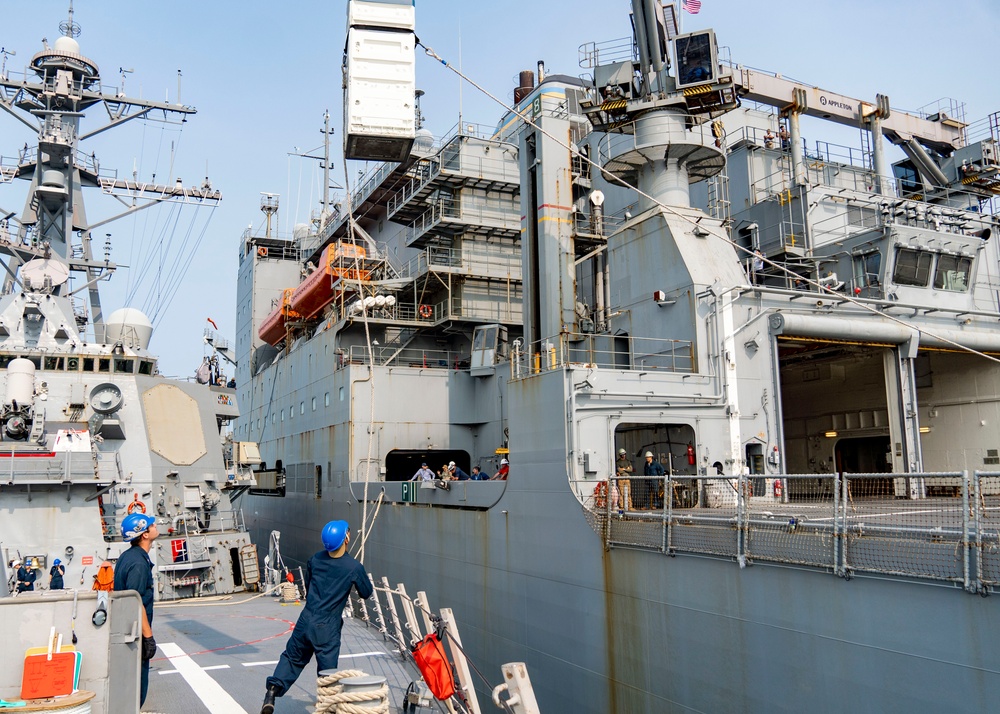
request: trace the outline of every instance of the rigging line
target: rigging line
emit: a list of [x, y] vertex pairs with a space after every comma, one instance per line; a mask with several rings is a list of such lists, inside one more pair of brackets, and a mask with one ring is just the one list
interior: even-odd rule
[[138, 296], [140, 288], [146, 289], [142, 303], [144, 311], [150, 303], [150, 297], [154, 286], [146, 285], [146, 277], [149, 272], [159, 260], [158, 256], [162, 248], [162, 244], [166, 231], [176, 229], [170, 227], [169, 222], [173, 222], [175, 227], [179, 209], [177, 205], [173, 205], [169, 208], [167, 219], [159, 229], [156, 236], [149, 243], [146, 255], [141, 266], [139, 276], [132, 295], [133, 299]]
[[[194, 258], [204, 239], [215, 211], [215, 206], [212, 206], [208, 217], [192, 247], [187, 259], [180, 258], [175, 264], [177, 271], [176, 277], [170, 283], [167, 296], [158, 309], [158, 315], [154, 320], [154, 327], [160, 323], [162, 316], [169, 307], [181, 286]], [[192, 219], [189, 233], [193, 233], [196, 220]]]
[[[565, 141], [544, 130], [528, 116], [507, 105], [473, 80], [462, 73], [441, 57], [431, 48], [418, 41], [417, 45], [423, 47], [426, 54], [436, 60], [509, 112], [515, 114], [523, 121], [554, 142], [573, 153], [591, 166], [596, 168], [609, 181], [635, 191], [664, 211], [694, 226], [698, 225], [696, 221], [658, 200], [622, 179], [607, 172], [589, 157], [577, 152]], [[938, 340], [958, 349], [1000, 364], [999, 358], [951, 340], [933, 331], [915, 326], [904, 320], [866, 304], [848, 295], [838, 293], [814, 280], [799, 275], [790, 269], [765, 257], [758, 256], [767, 264], [790, 277], [816, 287], [821, 294], [830, 294], [845, 302], [849, 302], [857, 308]], [[754, 251], [739, 244], [731, 238], [719, 236], [711, 235], [720, 239], [748, 257], [754, 256]], [[740, 290], [735, 287], [729, 291]]]
[[147, 269], [154, 267], [155, 271], [144, 300], [143, 307], [144, 312], [153, 310], [158, 303], [162, 287], [162, 274], [163, 256], [165, 252], [164, 241], [169, 229], [169, 235], [172, 237], [176, 231], [180, 216], [180, 206], [175, 206], [171, 213], [172, 225], [164, 225], [160, 235], [154, 246], [156, 251], [151, 254]]
[[141, 287], [145, 287], [145, 277], [152, 266], [156, 247], [162, 238], [162, 232], [167, 229], [167, 223], [176, 209], [177, 205], [170, 205], [164, 225], [156, 227], [156, 231], [151, 231], [144, 234], [151, 237], [144, 241], [145, 251], [140, 255], [139, 263], [134, 272], [136, 279], [127, 297], [129, 305], [135, 300]]
[[[187, 229], [179, 247], [175, 249], [173, 245], [174, 235], [172, 235], [167, 247], [167, 255], [176, 255], [165, 278], [166, 286], [164, 290], [170, 297], [176, 291], [176, 287], [182, 280], [187, 271], [201, 241], [204, 235], [204, 228], [198, 237], [192, 250], [188, 248], [197, 220], [197, 212], [195, 211], [192, 216]], [[155, 306], [155, 312], [157, 313], [166, 308], [161, 299], [160, 305]], [[180, 207], [178, 218], [178, 223], [180, 215], [184, 210], [184, 206]], [[162, 264], [160, 268], [162, 273]]]
[[[369, 377], [369, 418], [365, 481], [364, 481], [361, 529], [362, 537], [358, 560], [364, 563], [364, 545], [375, 519], [368, 525], [368, 493], [374, 433], [375, 401], [375, 381], [374, 358], [367, 310], [363, 308], [361, 312], [365, 335]], [[358, 242], [357, 235], [358, 228], [353, 215], [353, 200], [346, 156], [342, 159], [344, 168], [347, 213], [349, 233], [356, 246]], [[354, 272], [353, 279], [357, 282], [360, 299], [364, 300], [364, 287], [361, 276], [358, 253], [355, 249], [353, 258]]]

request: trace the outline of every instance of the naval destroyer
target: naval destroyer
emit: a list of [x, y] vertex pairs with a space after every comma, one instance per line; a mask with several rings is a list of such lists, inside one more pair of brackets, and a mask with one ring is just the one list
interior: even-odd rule
[[[222, 196], [206, 179], [200, 186], [163, 185], [118, 173], [87, 148], [86, 140], [133, 120], [180, 124], [196, 111], [188, 105], [135, 98], [103, 82], [98, 65], [82, 53], [71, 4], [68, 19], [60, 25], [61, 36], [32, 55], [23, 72], [11, 71], [6, 51], [0, 85], [0, 107], [23, 123], [24, 137], [4, 136], [13, 151], [0, 158], [1, 205], [0, 248], [6, 270], [0, 305], [0, 551], [5, 567], [20, 559], [36, 574], [35, 590], [47, 590], [52, 564], [61, 561], [66, 589], [90, 589], [102, 563], [113, 562], [127, 545], [120, 537], [120, 521], [131, 512], [154, 514], [164, 535], [153, 548], [158, 600], [235, 592], [259, 581], [256, 551], [233, 499], [248, 488], [255, 446], [230, 443], [223, 432], [238, 413], [234, 388], [164, 378], [149, 347], [153, 327], [142, 311], [127, 307], [104, 315], [98, 287], [118, 270], [106, 241], [101, 255], [99, 229], [112, 221], [161, 204], [214, 206]], [[88, 191], [116, 199], [118, 213], [95, 218], [86, 212], [83, 197]], [[22, 213], [6, 207], [17, 181], [28, 183]]]
[[[263, 195], [267, 229], [242, 234], [237, 302], [237, 439], [260, 443], [262, 463], [250, 495], [251, 531], [281, 530], [285, 560], [306, 560], [324, 521], [344, 517], [363, 533], [367, 568], [453, 604], [471, 660], [486, 669], [514, 656], [527, 662], [545, 712], [984, 711], [1000, 698], [1000, 607], [994, 593], [1000, 580], [1000, 480], [997, 195], [1000, 179], [998, 114], [972, 123], [957, 102], [903, 113], [884, 94], [861, 100], [732, 63], [710, 30], [679, 33], [674, 5], [633, 0], [630, 39], [581, 45], [582, 75], [524, 71], [509, 111], [493, 126], [462, 122], [440, 139], [421, 129], [413, 101], [414, 7], [351, 0], [345, 56], [344, 157], [381, 159], [339, 203], [327, 196], [312, 222], [285, 236], [272, 228], [280, 197]], [[508, 478], [411, 481], [421, 467], [497, 473], [509, 459]], [[831, 125], [861, 132], [856, 146], [839, 146], [821, 138]]]

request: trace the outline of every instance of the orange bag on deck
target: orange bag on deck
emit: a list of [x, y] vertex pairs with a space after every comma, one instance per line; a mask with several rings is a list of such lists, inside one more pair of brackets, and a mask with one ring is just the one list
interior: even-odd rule
[[431, 633], [413, 647], [413, 655], [417, 665], [431, 693], [439, 700], [445, 700], [451, 698], [455, 693], [454, 677], [442, 643], [436, 633]]

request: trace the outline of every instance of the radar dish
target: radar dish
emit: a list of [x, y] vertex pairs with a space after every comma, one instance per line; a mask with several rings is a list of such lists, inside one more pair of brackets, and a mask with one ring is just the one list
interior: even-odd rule
[[57, 286], [66, 282], [69, 277], [69, 268], [65, 263], [52, 259], [33, 259], [24, 265], [21, 270], [21, 274], [26, 290], [40, 290]]

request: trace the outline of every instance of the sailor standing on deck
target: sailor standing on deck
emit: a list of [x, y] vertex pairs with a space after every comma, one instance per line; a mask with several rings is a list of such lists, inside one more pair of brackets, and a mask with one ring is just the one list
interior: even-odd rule
[[53, 565], [50, 571], [50, 577], [49, 586], [50, 590], [64, 589], [64, 581], [65, 569], [58, 558], [53, 561]]
[[305, 666], [315, 653], [318, 672], [335, 669], [338, 665], [343, 621], [342, 614], [352, 587], [366, 600], [373, 592], [373, 585], [363, 566], [346, 551], [350, 541], [350, 529], [347, 521], [328, 522], [322, 532], [323, 551], [318, 552], [308, 561], [305, 573], [306, 605], [297, 622], [273, 674], [266, 681], [267, 689], [260, 713], [273, 714], [276, 697], [283, 696], [294, 683]]
[[30, 558], [28, 563], [23, 563], [19, 560], [14, 560], [14, 565], [17, 569], [16, 574], [16, 587], [17, 593], [21, 593], [34, 590], [34, 584], [36, 577], [36, 573], [30, 566]]
[[410, 481], [415, 481], [419, 480], [424, 481], [431, 481], [435, 480], [436, 476], [434, 472], [428, 468], [427, 462], [424, 462], [415, 474], [411, 477]]
[[140, 595], [142, 602], [140, 704], [141, 708], [148, 690], [149, 664], [156, 651], [156, 644], [151, 628], [153, 616], [154, 586], [152, 572], [153, 564], [148, 554], [158, 534], [155, 519], [149, 514], [133, 513], [126, 516], [121, 523], [122, 538], [131, 543], [131, 547], [120, 555], [115, 565], [114, 578], [114, 591], [134, 590]]

